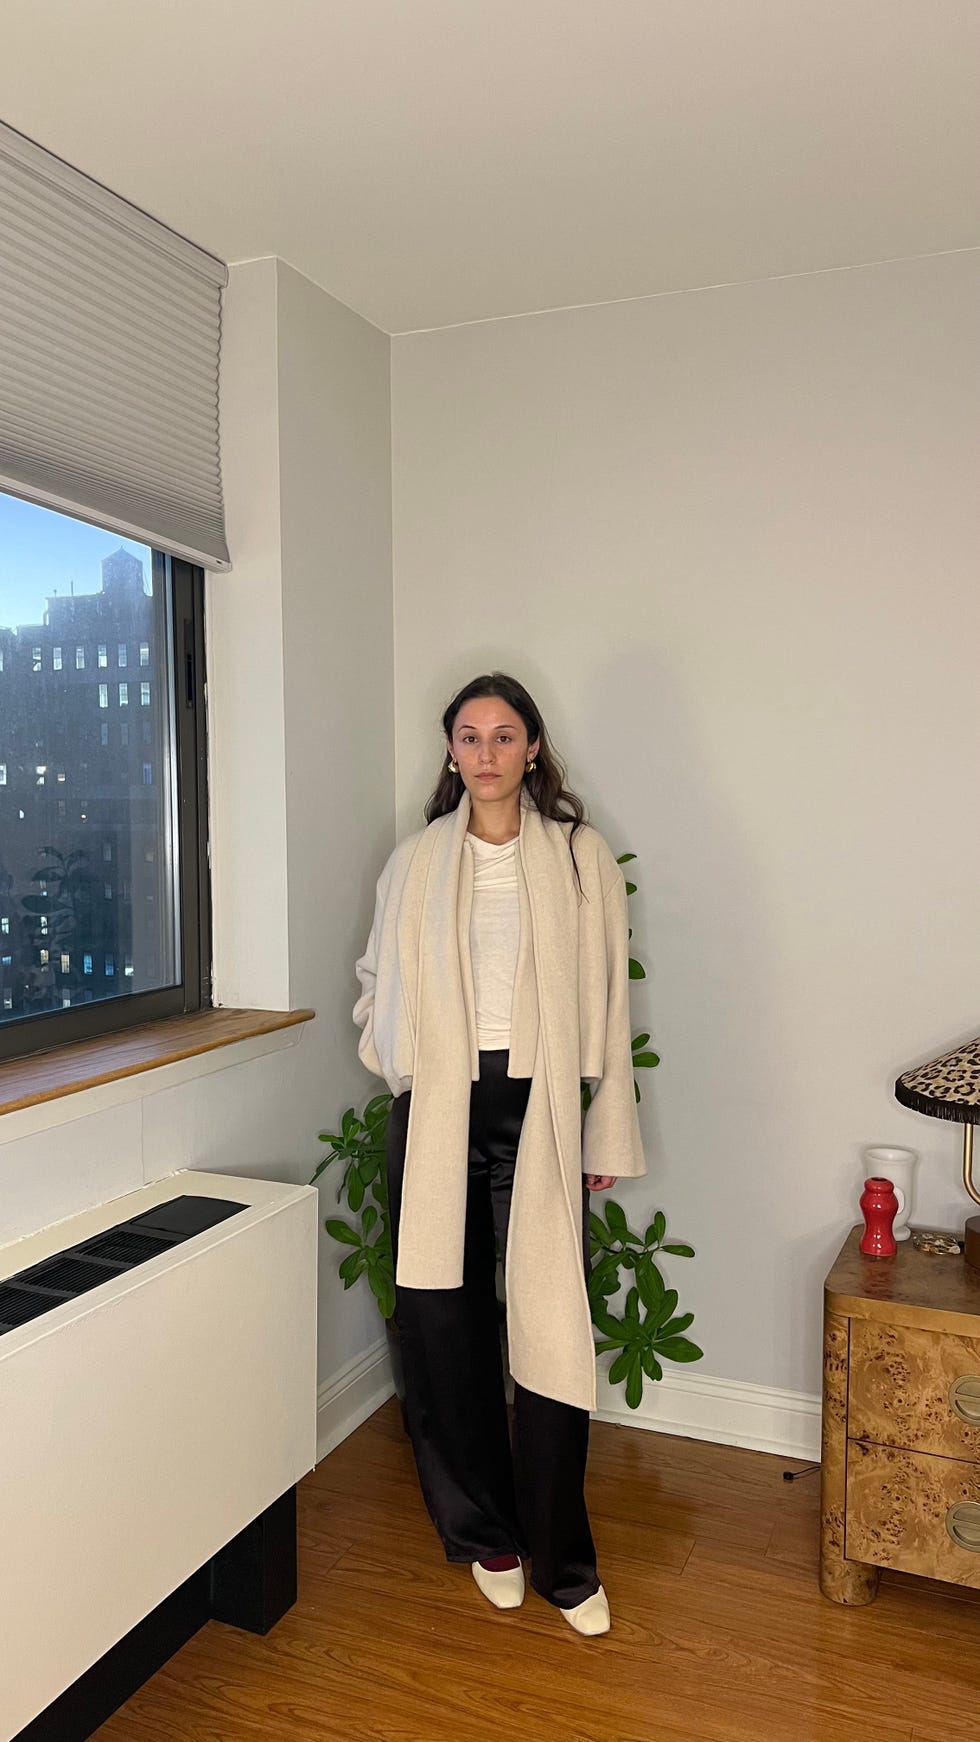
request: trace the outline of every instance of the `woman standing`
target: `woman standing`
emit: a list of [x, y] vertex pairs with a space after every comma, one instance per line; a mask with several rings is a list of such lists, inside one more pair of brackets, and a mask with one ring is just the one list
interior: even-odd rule
[[[379, 878], [373, 928], [357, 970], [363, 993], [354, 1010], [361, 1060], [391, 1088], [387, 1173], [407, 1416], [423, 1497], [450, 1561], [470, 1563], [479, 1590], [498, 1608], [517, 1607], [525, 1597], [521, 1558], [530, 1558], [532, 1587], [584, 1635], [605, 1633], [611, 1625], [584, 1499], [590, 1409], [595, 1408], [595, 1355], [587, 1290], [589, 1193], [645, 1171], [636, 1112], [630, 1039], [626, 891], [621, 869], [602, 837], [584, 821], [581, 801], [563, 788], [564, 773], [530, 695], [516, 680], [497, 672], [474, 679], [456, 695], [442, 717], [448, 755], [425, 811], [428, 826], [398, 845]], [[497, 1240], [503, 1262], [514, 1403], [513, 1447], [508, 1429], [495, 1292]], [[583, 1130], [581, 1079], [593, 1090]]]

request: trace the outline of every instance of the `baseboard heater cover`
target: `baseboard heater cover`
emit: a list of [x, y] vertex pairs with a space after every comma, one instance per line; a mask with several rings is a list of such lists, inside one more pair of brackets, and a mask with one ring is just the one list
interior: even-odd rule
[[180, 1195], [65, 1250], [0, 1282], [0, 1336], [152, 1259], [247, 1208], [246, 1204], [206, 1196]]

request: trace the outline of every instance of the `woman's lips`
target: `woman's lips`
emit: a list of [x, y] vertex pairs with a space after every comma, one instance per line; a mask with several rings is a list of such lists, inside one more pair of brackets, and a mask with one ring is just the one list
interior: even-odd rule
[[482, 773], [477, 777], [482, 780], [492, 780], [499, 777], [495, 774]]

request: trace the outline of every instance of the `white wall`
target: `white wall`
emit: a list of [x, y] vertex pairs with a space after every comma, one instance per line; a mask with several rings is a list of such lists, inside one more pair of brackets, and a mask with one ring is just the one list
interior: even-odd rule
[[651, 1175], [620, 1194], [641, 1221], [658, 1205], [699, 1256], [672, 1269], [706, 1353], [703, 1373], [798, 1391], [817, 1390], [822, 1276], [856, 1210], [861, 1145], [890, 1140], [922, 1151], [920, 1214], [949, 1224], [962, 1217], [956, 1129], [900, 1110], [890, 1087], [899, 1070], [976, 1031], [980, 954], [975, 898], [980, 881], [980, 691], [971, 665], [980, 634], [976, 514], [978, 254], [972, 252], [480, 324], [395, 338], [392, 357], [397, 794], [400, 832], [416, 825], [440, 757], [438, 714], [457, 685], [494, 665], [515, 671], [537, 697], [596, 821], [616, 850], [639, 853], [634, 940], [652, 971], [633, 1008], [663, 1056], [640, 1109]]
[[[373, 1089], [357, 1061], [350, 1013], [357, 989], [352, 967], [370, 925], [374, 877], [364, 869], [391, 848], [394, 810], [390, 540], [389, 350], [387, 337], [280, 263], [264, 259], [233, 268], [225, 306], [222, 389], [223, 461], [233, 573], [208, 578], [209, 708], [217, 999], [223, 1004], [315, 1006], [318, 1014], [294, 1045], [256, 1043], [211, 1055], [189, 1081], [181, 1067], [90, 1092], [0, 1122], [0, 1244], [186, 1166], [303, 1182], [323, 1153], [316, 1134]], [[336, 1275], [336, 1246], [322, 1236], [319, 1372], [334, 1377], [379, 1339], [381, 1322], [366, 1288], [344, 1293]], [[336, 1202], [329, 1186], [322, 1194], [326, 1213]]]

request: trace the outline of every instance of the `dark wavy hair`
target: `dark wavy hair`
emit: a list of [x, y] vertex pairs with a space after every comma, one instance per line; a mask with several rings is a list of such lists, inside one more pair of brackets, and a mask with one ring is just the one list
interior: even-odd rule
[[[475, 698], [499, 697], [521, 718], [527, 730], [529, 744], [539, 738], [534, 770], [524, 774], [524, 786], [541, 814], [556, 821], [572, 823], [568, 838], [573, 864], [581, 887], [574, 850], [574, 835], [587, 819], [583, 801], [565, 786], [566, 767], [551, 744], [540, 712], [529, 693], [519, 681], [503, 672], [496, 671], [474, 678], [456, 693], [444, 711], [441, 722], [445, 738], [451, 741], [456, 718], [465, 703]], [[444, 756], [437, 783], [424, 808], [425, 821], [429, 823], [457, 808], [464, 790], [461, 774], [451, 772]]]

